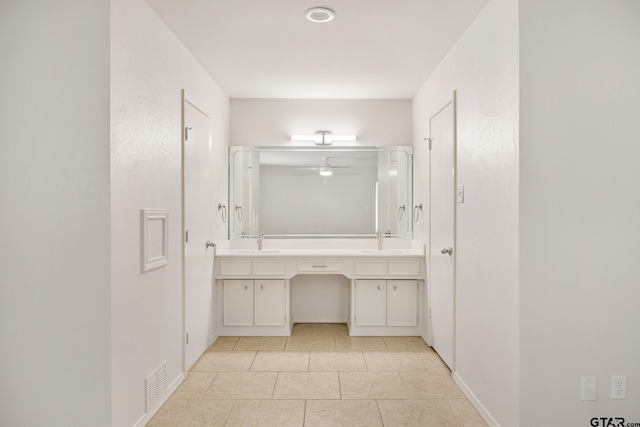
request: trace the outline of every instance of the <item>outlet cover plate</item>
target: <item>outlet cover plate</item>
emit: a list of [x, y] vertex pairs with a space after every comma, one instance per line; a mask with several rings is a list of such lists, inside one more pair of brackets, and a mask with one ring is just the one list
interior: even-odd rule
[[611, 375], [611, 400], [622, 400], [626, 399], [627, 380], [627, 376], [617, 375]]

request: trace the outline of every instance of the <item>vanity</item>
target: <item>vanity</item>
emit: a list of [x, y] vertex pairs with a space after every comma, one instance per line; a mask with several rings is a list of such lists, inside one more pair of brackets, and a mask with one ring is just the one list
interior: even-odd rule
[[214, 270], [216, 288], [218, 336], [289, 336], [296, 320], [293, 315], [292, 296], [295, 277], [301, 275], [342, 275], [350, 281], [347, 324], [350, 336], [383, 336], [404, 335], [413, 336], [422, 334], [422, 301], [424, 297], [425, 257], [423, 251], [407, 249], [378, 250], [374, 249], [286, 249], [280, 250], [219, 250], [215, 257]]
[[[230, 147], [229, 246], [217, 246], [214, 259], [216, 334], [220, 336], [290, 336], [294, 322], [347, 322], [350, 336], [414, 336], [423, 334], [426, 265], [425, 246], [411, 240], [413, 219], [411, 178], [412, 162], [411, 147], [396, 147], [286, 148], [263, 147]], [[312, 312], [325, 309], [325, 314], [313, 318]]]

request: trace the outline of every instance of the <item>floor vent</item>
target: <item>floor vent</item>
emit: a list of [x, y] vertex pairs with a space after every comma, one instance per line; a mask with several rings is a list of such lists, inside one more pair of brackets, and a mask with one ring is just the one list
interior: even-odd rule
[[145, 379], [146, 391], [146, 412], [150, 412], [150, 411], [167, 389], [166, 360], [153, 372]]

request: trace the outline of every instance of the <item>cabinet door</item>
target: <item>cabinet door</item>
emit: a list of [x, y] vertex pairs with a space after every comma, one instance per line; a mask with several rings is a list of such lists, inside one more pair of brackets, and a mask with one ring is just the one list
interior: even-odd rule
[[357, 280], [355, 294], [355, 324], [359, 326], [386, 326], [386, 297], [387, 289], [385, 280]]
[[417, 304], [418, 300], [417, 289], [417, 280], [387, 280], [387, 326], [417, 326]]
[[283, 326], [286, 324], [285, 313], [285, 280], [255, 280], [255, 326]]
[[253, 311], [254, 289], [254, 282], [251, 280], [223, 280], [224, 326], [253, 326]]

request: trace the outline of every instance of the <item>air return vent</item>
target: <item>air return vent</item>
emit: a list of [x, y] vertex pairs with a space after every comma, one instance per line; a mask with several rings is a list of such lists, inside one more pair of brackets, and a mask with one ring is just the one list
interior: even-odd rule
[[146, 412], [149, 412], [163, 395], [167, 388], [166, 360], [153, 372], [145, 379], [146, 391]]

